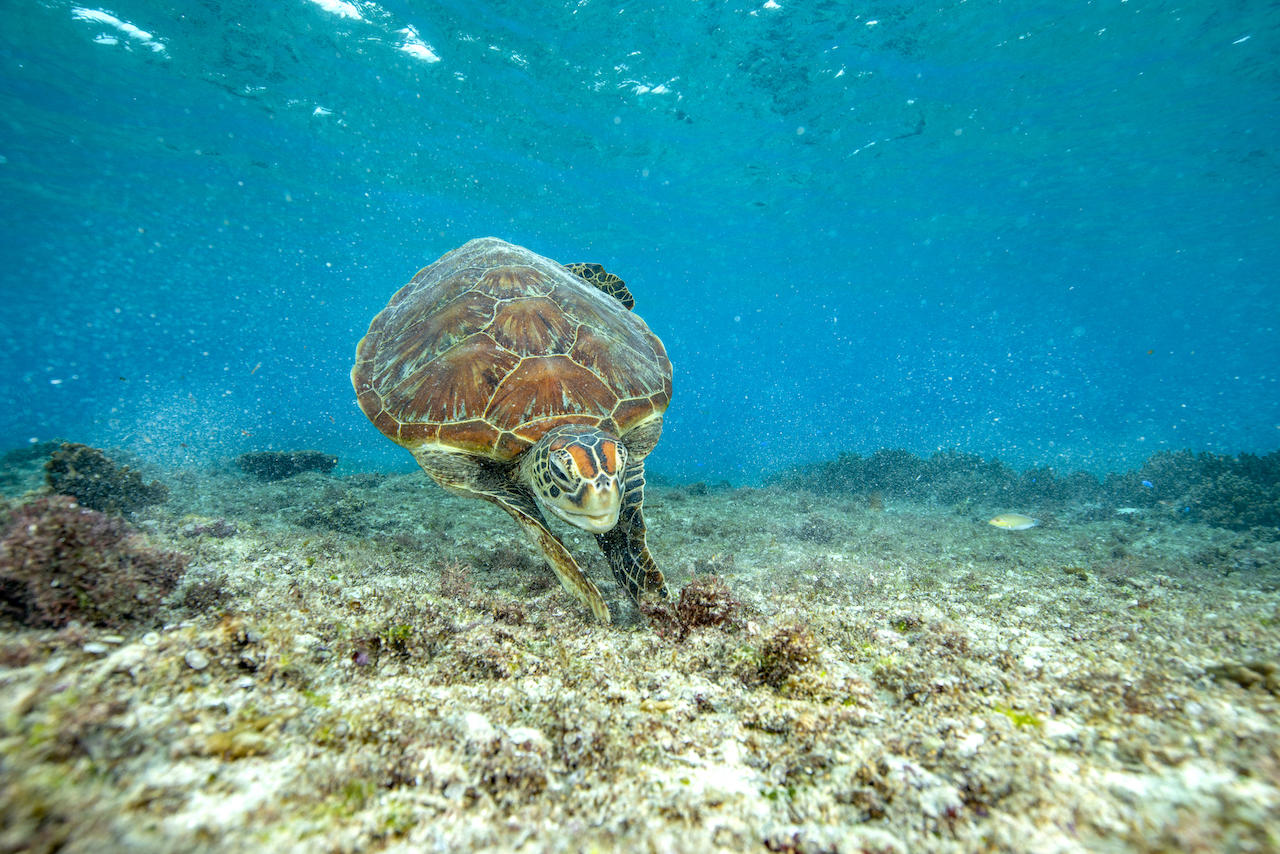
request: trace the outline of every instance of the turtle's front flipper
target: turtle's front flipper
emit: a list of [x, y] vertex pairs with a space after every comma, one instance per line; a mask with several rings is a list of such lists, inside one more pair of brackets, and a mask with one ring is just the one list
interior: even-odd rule
[[414, 455], [424, 470], [444, 488], [456, 494], [485, 499], [501, 507], [511, 515], [542, 553], [566, 591], [589, 607], [598, 621], [608, 625], [611, 621], [609, 610], [595, 584], [585, 576], [572, 556], [548, 527], [532, 495], [489, 466], [479, 464], [473, 459], [457, 453], [420, 452]]
[[522, 500], [517, 502], [508, 497], [490, 499], [507, 510], [540, 550], [557, 576], [565, 590], [589, 607], [598, 621], [608, 625], [611, 621], [610, 613], [597, 586], [585, 576], [571, 555], [560, 541], [550, 530], [531, 496], [521, 495]]
[[627, 466], [623, 488], [622, 504], [617, 525], [606, 533], [597, 535], [596, 538], [613, 571], [618, 582], [638, 605], [645, 593], [652, 593], [665, 600], [669, 595], [663, 574], [653, 560], [645, 543], [645, 526], [642, 514], [643, 491], [645, 486], [643, 460], [632, 460]]

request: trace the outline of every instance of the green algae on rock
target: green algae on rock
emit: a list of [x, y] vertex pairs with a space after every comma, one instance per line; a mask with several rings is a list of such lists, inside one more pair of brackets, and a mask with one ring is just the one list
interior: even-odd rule
[[128, 514], [147, 506], [164, 503], [168, 497], [168, 487], [157, 481], [146, 484], [139, 473], [126, 466], [118, 465], [99, 449], [76, 443], [63, 443], [51, 455], [45, 465], [46, 481], [54, 492], [74, 497], [82, 506], [107, 513]]
[[313, 450], [300, 450], [296, 451], [269, 451], [245, 453], [238, 456], [235, 461], [240, 469], [262, 481], [273, 481], [292, 477], [305, 472], [316, 472], [327, 474], [333, 470], [339, 460], [336, 456]]

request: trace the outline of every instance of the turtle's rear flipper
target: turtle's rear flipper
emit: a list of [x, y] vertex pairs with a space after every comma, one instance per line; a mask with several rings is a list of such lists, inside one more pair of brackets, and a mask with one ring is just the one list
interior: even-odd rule
[[645, 482], [643, 460], [634, 460], [627, 465], [623, 489], [622, 504], [617, 525], [608, 532], [595, 536], [608, 561], [620, 586], [625, 589], [633, 601], [639, 605], [646, 594], [666, 599], [669, 595], [664, 576], [653, 560], [645, 542], [645, 526], [642, 514], [643, 491]]
[[605, 270], [602, 265], [595, 263], [576, 262], [564, 265], [567, 270], [576, 275], [606, 294], [615, 298], [629, 310], [634, 308], [634, 298], [624, 282], [620, 277]]

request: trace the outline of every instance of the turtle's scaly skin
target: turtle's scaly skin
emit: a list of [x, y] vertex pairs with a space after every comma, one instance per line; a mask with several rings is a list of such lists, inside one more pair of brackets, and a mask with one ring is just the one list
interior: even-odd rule
[[[358, 346], [352, 381], [362, 410], [383, 433], [412, 452], [429, 475], [455, 493], [491, 500], [511, 513], [541, 549], [567, 589], [585, 601], [602, 621], [610, 619], [599, 593], [547, 527], [534, 499], [596, 535], [619, 580], [635, 600], [649, 590], [665, 596], [665, 585], [644, 544], [643, 461], [660, 436], [662, 415], [671, 398], [671, 366], [661, 342], [630, 309], [634, 301], [622, 280], [594, 264], [562, 265], [494, 237], [473, 240], [420, 271], [378, 314]], [[601, 504], [611, 495], [614, 515], [567, 514], [546, 502], [551, 498]], [[568, 469], [572, 482], [553, 483], [553, 474]]]

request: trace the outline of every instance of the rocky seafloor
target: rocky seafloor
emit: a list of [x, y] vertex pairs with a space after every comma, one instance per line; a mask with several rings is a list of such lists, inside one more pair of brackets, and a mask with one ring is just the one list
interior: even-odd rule
[[[267, 483], [226, 470], [169, 473], [167, 502], [135, 512], [130, 522], [153, 548], [186, 555], [183, 577], [152, 617], [121, 626], [84, 624], [32, 629], [8, 615], [0, 627], [0, 851], [336, 851], [1213, 852], [1280, 851], [1280, 540], [1273, 529], [1230, 530], [1186, 521], [1171, 507], [931, 505], [775, 486], [763, 490], [652, 485], [645, 504], [652, 551], [676, 592], [695, 580], [720, 599], [716, 619], [649, 622], [622, 600], [588, 534], [566, 536], [618, 615], [614, 626], [599, 626], [559, 586], [503, 512], [444, 494], [421, 474], [328, 476], [310, 472]], [[1040, 516], [1040, 527], [1010, 532], [984, 523], [1003, 510]], [[19, 478], [10, 478], [8, 508], [17, 507]]]

